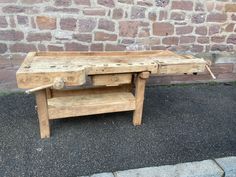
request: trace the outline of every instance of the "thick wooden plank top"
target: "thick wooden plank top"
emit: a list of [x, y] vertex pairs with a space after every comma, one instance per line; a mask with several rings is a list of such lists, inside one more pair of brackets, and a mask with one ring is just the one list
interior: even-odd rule
[[146, 71], [148, 71], [152, 74], [181, 74], [186, 73], [201, 72], [205, 70], [206, 61], [202, 59], [179, 55], [169, 51], [143, 51], [139, 52], [134, 52], [37, 52], [39, 53], [33, 52], [29, 53], [16, 74], [18, 86], [20, 88], [32, 88], [52, 83], [56, 77], [62, 77], [65, 81], [66, 86], [81, 85], [85, 82], [85, 77], [88, 75], [109, 74], [126, 73], [136, 73]]

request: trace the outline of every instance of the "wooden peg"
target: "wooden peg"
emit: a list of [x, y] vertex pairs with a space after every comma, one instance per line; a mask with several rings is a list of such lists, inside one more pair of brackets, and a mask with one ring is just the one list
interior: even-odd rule
[[150, 72], [143, 72], [139, 74], [139, 77], [143, 79], [148, 79], [150, 75]]

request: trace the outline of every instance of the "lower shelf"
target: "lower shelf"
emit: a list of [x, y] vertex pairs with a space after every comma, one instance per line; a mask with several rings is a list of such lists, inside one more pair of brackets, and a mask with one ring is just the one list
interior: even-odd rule
[[57, 97], [49, 99], [48, 100], [48, 107], [49, 119], [55, 119], [69, 117], [81, 116], [88, 115], [105, 113], [116, 112], [135, 110], [135, 98], [133, 94], [129, 92], [115, 92], [113, 93], [107, 93], [97, 94], [83, 95], [73, 96], [61, 97]]

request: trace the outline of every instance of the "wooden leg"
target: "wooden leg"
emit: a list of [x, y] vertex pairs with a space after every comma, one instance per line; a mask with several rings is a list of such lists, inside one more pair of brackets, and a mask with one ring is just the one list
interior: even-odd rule
[[44, 90], [40, 90], [35, 93], [36, 95], [37, 110], [38, 114], [40, 128], [40, 132], [41, 138], [46, 138], [50, 137], [50, 129], [49, 124], [48, 111], [47, 102], [46, 89], [42, 89]]
[[144, 96], [146, 80], [149, 76], [149, 72], [143, 72], [139, 74], [138, 73], [135, 83], [135, 96], [136, 106], [135, 110], [133, 114], [133, 125], [141, 125], [142, 118], [143, 106]]
[[46, 95], [48, 99], [51, 98], [52, 98], [52, 90], [50, 88], [46, 88]]

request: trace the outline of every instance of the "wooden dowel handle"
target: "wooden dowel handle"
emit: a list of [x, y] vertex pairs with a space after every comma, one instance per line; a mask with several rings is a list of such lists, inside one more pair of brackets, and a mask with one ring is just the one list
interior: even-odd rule
[[211, 76], [214, 80], [216, 79], [215, 75], [214, 75], [208, 65], [206, 65], [206, 69], [207, 69]]
[[46, 85], [38, 87], [24, 91], [28, 94], [30, 94], [30, 93], [38, 91], [44, 89], [49, 88], [53, 86], [53, 84], [50, 84]]
[[63, 79], [61, 78], [55, 78], [53, 83], [51, 84], [49, 84], [42, 86], [37, 87], [32, 89], [26, 90], [26, 93], [29, 94], [33, 92], [34, 92], [44, 89], [52, 87], [52, 88], [56, 89], [60, 90], [58, 89], [63, 89], [65, 84]]

